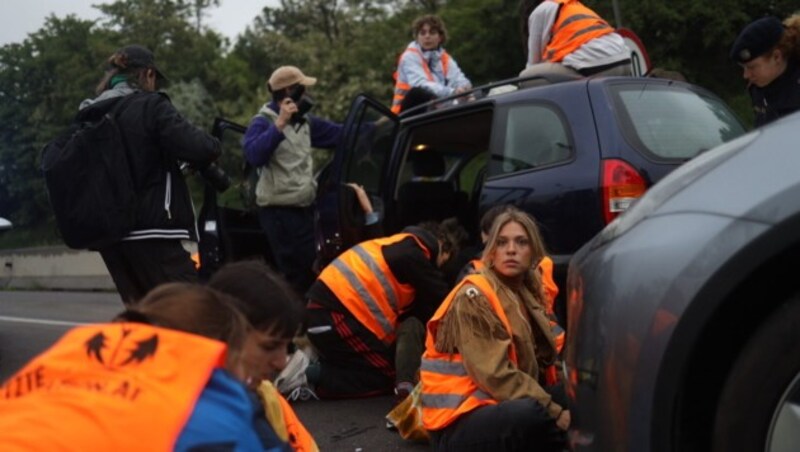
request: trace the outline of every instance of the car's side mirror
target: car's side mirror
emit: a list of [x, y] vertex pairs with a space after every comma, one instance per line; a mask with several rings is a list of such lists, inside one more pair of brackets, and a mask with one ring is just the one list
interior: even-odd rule
[[3, 231], [11, 229], [13, 227], [12, 223], [8, 220], [4, 218], [0, 217], [0, 231]]

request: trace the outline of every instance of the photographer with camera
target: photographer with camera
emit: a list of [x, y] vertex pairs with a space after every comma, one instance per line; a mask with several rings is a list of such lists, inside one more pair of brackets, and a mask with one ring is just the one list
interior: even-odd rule
[[273, 100], [264, 105], [250, 123], [243, 139], [244, 154], [247, 161], [258, 169], [259, 178], [256, 187], [256, 203], [259, 208], [259, 220], [268, 240], [274, 259], [274, 266], [282, 273], [298, 293], [304, 293], [315, 279], [312, 267], [315, 258], [313, 214], [313, 204], [317, 186], [313, 171], [312, 148], [335, 148], [339, 143], [342, 133], [342, 125], [308, 115], [313, 103], [305, 90], [316, 83], [316, 78], [305, 76], [301, 70], [293, 66], [281, 66], [272, 73], [267, 84]]
[[[189, 254], [182, 246], [181, 240], [197, 240], [193, 205], [180, 166], [183, 161], [196, 168], [206, 168], [221, 155], [221, 146], [218, 140], [186, 121], [178, 112], [165, 94], [157, 91], [165, 78], [155, 64], [153, 52], [143, 46], [129, 45], [118, 50], [108, 60], [108, 66], [96, 89], [97, 98], [83, 100], [75, 122], [90, 123], [104, 117], [113, 117], [122, 143], [120, 153], [126, 155], [126, 165], [114, 168], [118, 179], [129, 178], [134, 201], [130, 209], [121, 205], [114, 211], [107, 212], [107, 216], [131, 216], [132, 228], [121, 237], [113, 238], [109, 244], [97, 247], [126, 306], [134, 305], [150, 290], [165, 282], [197, 282], [197, 273]], [[108, 138], [100, 136], [97, 141], [86, 145], [94, 148], [108, 149]], [[98, 206], [86, 206], [76, 214], [98, 208]]]

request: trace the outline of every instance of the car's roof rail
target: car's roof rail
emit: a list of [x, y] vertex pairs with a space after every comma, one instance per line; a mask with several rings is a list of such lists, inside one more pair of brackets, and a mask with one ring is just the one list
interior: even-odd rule
[[461, 93], [434, 99], [430, 101], [401, 112], [400, 116], [403, 117], [419, 114], [429, 110], [437, 109], [466, 102], [483, 98], [491, 94], [493, 89], [507, 86], [514, 90], [537, 86], [553, 84], [576, 80], [584, 78], [583, 76], [554, 73], [545, 73], [529, 76], [515, 77], [482, 85]]

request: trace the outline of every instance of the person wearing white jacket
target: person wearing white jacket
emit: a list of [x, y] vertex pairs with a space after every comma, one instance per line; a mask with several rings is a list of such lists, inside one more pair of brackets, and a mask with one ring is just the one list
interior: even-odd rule
[[426, 93], [411, 94], [408, 99], [412, 98], [430, 100], [434, 98], [447, 96], [467, 91], [472, 85], [455, 60], [446, 51], [442, 46], [447, 41], [447, 32], [443, 21], [436, 15], [425, 15], [416, 19], [412, 25], [415, 40], [410, 43], [399, 58], [397, 70], [394, 75], [396, 82], [392, 107], [392, 111], [397, 114], [404, 109], [409, 109], [407, 97], [410, 91], [422, 89]]

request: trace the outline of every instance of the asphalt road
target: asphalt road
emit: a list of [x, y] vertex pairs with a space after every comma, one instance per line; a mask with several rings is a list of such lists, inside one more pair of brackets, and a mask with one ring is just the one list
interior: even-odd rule
[[[107, 321], [123, 309], [122, 304], [116, 293], [95, 292], [40, 292], [0, 291], [0, 381], [4, 381], [26, 363], [32, 357], [46, 349], [70, 327], [81, 324]], [[385, 429], [383, 417], [391, 407], [393, 402], [391, 396], [366, 399], [335, 401], [315, 401], [299, 402], [294, 404], [297, 415], [315, 438], [322, 451], [397, 451], [428, 450], [426, 445], [410, 443], [403, 440], [395, 433]]]

